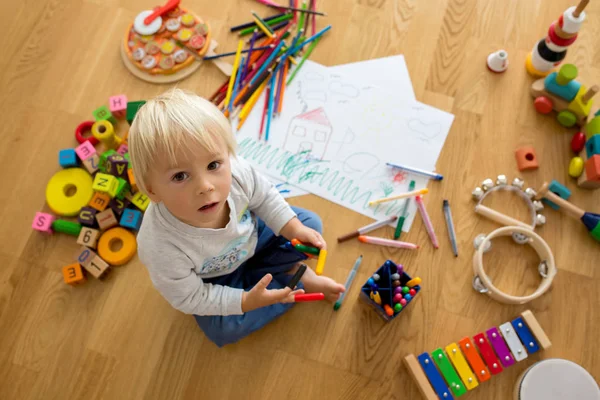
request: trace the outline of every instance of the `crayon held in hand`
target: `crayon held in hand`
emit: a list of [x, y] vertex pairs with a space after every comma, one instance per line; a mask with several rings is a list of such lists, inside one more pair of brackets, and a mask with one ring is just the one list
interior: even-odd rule
[[300, 264], [299, 268], [298, 269], [292, 278], [289, 282], [287, 286], [288, 287], [293, 290], [301, 279], [305, 272], [307, 268], [308, 267], [304, 264]]
[[381, 238], [369, 236], [362, 236], [362, 235], [358, 237], [358, 240], [364, 243], [391, 247], [407, 249], [418, 249], [419, 247], [418, 245], [411, 243]]
[[428, 189], [426, 188], [425, 188], [417, 190], [411, 191], [397, 195], [383, 198], [368, 202], [370, 206], [379, 204], [391, 201], [402, 199], [419, 195], [427, 194], [428, 193]]
[[306, 294], [296, 294], [294, 297], [294, 301], [297, 302], [305, 302], [320, 301], [325, 299], [325, 297], [324, 293], [310, 293]]
[[315, 255], [319, 255], [320, 251], [319, 249], [314, 247], [308, 246], [301, 244], [295, 244], [294, 247], [297, 250], [301, 252]]

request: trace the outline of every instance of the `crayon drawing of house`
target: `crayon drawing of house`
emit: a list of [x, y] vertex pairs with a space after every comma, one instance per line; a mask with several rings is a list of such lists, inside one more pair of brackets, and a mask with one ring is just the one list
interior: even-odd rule
[[294, 154], [305, 152], [309, 152], [310, 158], [322, 160], [325, 154], [333, 131], [329, 120], [326, 115], [323, 108], [320, 108], [298, 115], [291, 120], [284, 145], [284, 149]]

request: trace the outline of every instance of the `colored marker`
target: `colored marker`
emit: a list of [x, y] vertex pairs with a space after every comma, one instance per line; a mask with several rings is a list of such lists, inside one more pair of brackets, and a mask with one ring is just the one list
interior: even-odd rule
[[418, 249], [419, 247], [418, 245], [411, 243], [375, 237], [369, 236], [362, 236], [362, 235], [358, 237], [358, 240], [364, 243], [391, 247], [407, 249]]
[[345, 295], [349, 290], [352, 284], [358, 270], [361, 264], [363, 257], [361, 254], [357, 259], [351, 271], [350, 272], [344, 285], [346, 291], [342, 293], [339, 298], [335, 303], [333, 308], [336, 312], [341, 306]]
[[435, 180], [442, 180], [443, 176], [440, 174], [433, 172], [426, 171], [421, 169], [407, 166], [403, 165], [394, 164], [390, 163], [385, 164], [391, 167], [400, 169], [429, 177]]
[[[399, 217], [397, 226], [394, 234], [394, 238], [396, 241], [400, 237], [405, 219], [408, 216], [407, 211], [410, 200], [411, 199], [406, 199], [404, 203], [402, 211], [402, 215]], [[410, 191], [414, 190], [415, 186], [415, 181], [411, 180], [408, 190]]]
[[426, 194], [430, 191], [426, 188], [422, 188], [424, 189], [415, 190], [404, 193], [397, 195], [379, 199], [372, 201], [369, 202], [369, 206], [371, 206], [387, 202], [416, 196], [417, 195], [421, 195]]
[[293, 290], [301, 279], [307, 268], [308, 267], [304, 264], [300, 264], [299, 268], [298, 269], [290, 281], [287, 286], [288, 287]]
[[385, 220], [377, 221], [371, 224], [365, 226], [355, 231], [342, 236], [337, 239], [338, 242], [342, 242], [359, 236], [394, 222], [398, 217], [396, 216], [392, 216]]
[[305, 302], [320, 301], [325, 299], [325, 297], [324, 293], [309, 293], [305, 294], [296, 294], [294, 297], [294, 301], [297, 302]]
[[443, 209], [448, 229], [448, 231], [452, 247], [455, 257], [458, 257], [458, 252], [456, 239], [456, 235], [449, 204], [448, 200], [443, 200]]
[[327, 255], [327, 250], [323, 249], [321, 249], [318, 256], [317, 265], [315, 271], [317, 275], [322, 275], [324, 268]]
[[429, 235], [433, 245], [435, 249], [438, 249], [439, 247], [438, 241], [436, 236], [434, 230], [431, 220], [426, 210], [422, 197], [419, 195], [415, 197], [416, 203], [427, 231]]

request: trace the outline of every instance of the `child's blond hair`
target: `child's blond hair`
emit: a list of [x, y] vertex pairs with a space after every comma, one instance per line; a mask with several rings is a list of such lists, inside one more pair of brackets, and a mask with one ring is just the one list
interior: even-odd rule
[[159, 153], [167, 154], [170, 164], [176, 165], [175, 153], [183, 146], [189, 146], [191, 139], [211, 152], [217, 149], [216, 137], [221, 137], [226, 144], [231, 155], [235, 156], [236, 143], [228, 120], [216, 106], [196, 94], [179, 89], [172, 89], [150, 100], [139, 109], [130, 128], [128, 139], [130, 156], [134, 175], [138, 188], [144, 193], [148, 193], [146, 184], [149, 171]]

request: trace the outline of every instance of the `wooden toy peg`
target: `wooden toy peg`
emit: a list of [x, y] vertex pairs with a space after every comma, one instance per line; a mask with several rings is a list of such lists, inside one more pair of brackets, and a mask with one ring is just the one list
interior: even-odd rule
[[579, 4], [577, 6], [573, 13], [573, 17], [578, 18], [588, 4], [589, 2], [589, 0], [581, 0]]
[[533, 314], [530, 310], [526, 310], [521, 314], [523, 318], [529, 327], [530, 331], [531, 331], [538, 341], [539, 345], [545, 350], [551, 347], [551, 342], [550, 340]]
[[587, 91], [583, 96], [582, 98], [582, 102], [585, 104], [588, 103], [599, 90], [599, 89], [598, 85], [594, 85], [589, 89]]
[[562, 86], [566, 85], [570, 82], [577, 78], [578, 74], [578, 68], [573, 64], [564, 64], [560, 69], [556, 77], [556, 83]]
[[560, 197], [549, 190], [549, 185], [546, 181], [541, 188], [537, 192], [537, 199], [545, 198], [553, 202], [564, 209], [566, 212], [576, 218], [580, 219], [585, 213], [585, 211], [576, 206]]

